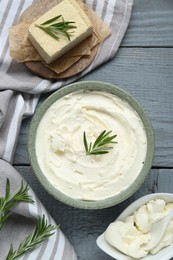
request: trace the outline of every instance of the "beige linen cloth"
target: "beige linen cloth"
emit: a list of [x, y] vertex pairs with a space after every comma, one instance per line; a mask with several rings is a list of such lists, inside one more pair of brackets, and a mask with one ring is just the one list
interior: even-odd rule
[[[9, 177], [11, 184], [13, 190], [21, 184], [21, 176], [12, 166], [14, 153], [22, 120], [24, 118], [33, 115], [40, 95], [41, 93], [55, 90], [67, 84], [75, 81], [103, 63], [114, 57], [119, 47], [128, 26], [132, 9], [133, 0], [86, 0], [86, 2], [112, 29], [112, 35], [104, 41], [100, 47], [94, 60], [88, 68], [78, 75], [65, 80], [60, 80], [53, 82], [46, 80], [34, 75], [26, 68], [24, 64], [17, 63], [11, 59], [9, 54], [8, 33], [8, 28], [17, 22], [22, 13], [34, 0], [1, 0], [0, 3], [0, 196], [3, 196], [5, 188], [6, 178]], [[27, 234], [34, 230], [35, 222], [39, 215], [45, 214], [50, 223], [54, 223], [52, 218], [37, 198], [31, 188], [30, 191], [36, 204], [30, 204], [22, 203], [13, 210], [15, 214], [9, 218], [7, 223], [0, 232], [0, 259], [5, 260], [11, 243], [16, 247]], [[64, 234], [59, 229], [53, 236], [48, 239], [33, 251], [28, 253], [20, 259], [29, 260], [54, 260], [73, 260], [77, 258], [73, 248], [68, 241]]]

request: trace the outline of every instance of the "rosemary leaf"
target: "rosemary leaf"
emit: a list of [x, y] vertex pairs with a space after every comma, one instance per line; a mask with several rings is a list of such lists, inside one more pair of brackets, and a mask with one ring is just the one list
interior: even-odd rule
[[92, 152], [91, 152], [87, 155], [99, 155], [108, 153], [108, 151], [94, 151]]
[[59, 38], [56, 34], [51, 31], [50, 31], [45, 27], [40, 26], [41, 30], [42, 29], [51, 36], [56, 39], [59, 40]]
[[5, 195], [6, 199], [8, 199], [10, 195], [10, 182], [8, 178], [7, 177], [6, 186], [6, 194]]
[[86, 152], [88, 152], [88, 146], [86, 137], [86, 133], [84, 131], [84, 137], [83, 135], [84, 143], [84, 144]]
[[98, 146], [102, 146], [108, 143], [117, 143], [112, 141], [115, 137], [116, 138], [117, 135], [113, 135], [112, 137], [108, 137], [104, 139], [99, 142]]
[[86, 155], [98, 155], [105, 154], [109, 152], [109, 150], [113, 149], [113, 147], [111, 146], [107, 146], [110, 144], [114, 144], [118, 142], [113, 141], [117, 136], [118, 135], [114, 135], [110, 136], [110, 135], [112, 131], [108, 131], [107, 133], [105, 129], [96, 139], [94, 143], [90, 142], [88, 146], [88, 144], [85, 131], [83, 135], [83, 140], [86, 153]]
[[97, 138], [94, 143], [93, 146], [94, 149], [99, 143], [102, 139], [106, 131], [105, 129]]
[[60, 18], [62, 15], [59, 15], [55, 17], [51, 19], [50, 19], [40, 25], [44, 25], [49, 24]]

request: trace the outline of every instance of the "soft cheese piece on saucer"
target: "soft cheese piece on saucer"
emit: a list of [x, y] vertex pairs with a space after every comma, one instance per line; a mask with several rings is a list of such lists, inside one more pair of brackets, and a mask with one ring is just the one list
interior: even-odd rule
[[[30, 25], [29, 30], [29, 34], [28, 38], [47, 64], [51, 63], [78, 44], [88, 37], [88, 36], [92, 34], [93, 30], [91, 22], [86, 14], [75, 0], [64, 0], [61, 2], [39, 18], [35, 22]], [[37, 26], [59, 15], [63, 15], [62, 16], [65, 21], [71, 21], [75, 22], [76, 29], [71, 29], [73, 32], [70, 37], [70, 41], [66, 36], [60, 34], [60, 39], [58, 40], [54, 38]], [[59, 21], [54, 21], [57, 22]]]

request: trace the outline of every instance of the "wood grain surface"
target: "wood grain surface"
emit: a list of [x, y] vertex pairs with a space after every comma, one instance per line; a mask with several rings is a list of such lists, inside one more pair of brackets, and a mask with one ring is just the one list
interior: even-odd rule
[[173, 1], [169, 0], [134, 0], [134, 3], [132, 17], [126, 36], [122, 42], [122, 46], [140, 46], [153, 47], [158, 46], [173, 47]]
[[[86, 80], [94, 80], [105, 81], [120, 86], [135, 97], [148, 113], [154, 129], [155, 135], [155, 155], [152, 168], [147, 179], [140, 189], [130, 198], [124, 202], [108, 209], [93, 211], [89, 211], [72, 208], [61, 203], [52, 198], [41, 186], [33, 173], [29, 163], [27, 151], [27, 138], [31, 119], [25, 119], [22, 126], [15, 155], [14, 164], [16, 168], [28, 182], [51, 214], [57, 223], [61, 223], [61, 228], [65, 233], [74, 246], [79, 260], [111, 260], [112, 258], [108, 256], [97, 247], [95, 242], [97, 237], [103, 232], [110, 222], [114, 221], [121, 211], [133, 201], [138, 198], [149, 193], [160, 192], [169, 192], [173, 193], [173, 95], [173, 0], [134, 0], [134, 5], [132, 18], [125, 37], [117, 54], [113, 59], [81, 79], [81, 81]], [[41, 96], [39, 106], [49, 94]]]
[[138, 198], [145, 195], [149, 193], [160, 192], [168, 192], [173, 193], [173, 169], [152, 169], [148, 177], [143, 185], [131, 198], [120, 204], [110, 208], [101, 210], [86, 210], [78, 209], [67, 206], [62, 203], [57, 201], [51, 196], [41, 187], [36, 178], [33, 174], [32, 169], [28, 166], [17, 166], [16, 168], [26, 180], [35, 192], [38, 197], [55, 220], [56, 222], [61, 224], [61, 229], [67, 236], [74, 246], [75, 249], [78, 254], [78, 260], [111, 260], [112, 258], [108, 256], [99, 249], [96, 245], [96, 237], [103, 232], [110, 222], [113, 222], [124, 209], [131, 203]]

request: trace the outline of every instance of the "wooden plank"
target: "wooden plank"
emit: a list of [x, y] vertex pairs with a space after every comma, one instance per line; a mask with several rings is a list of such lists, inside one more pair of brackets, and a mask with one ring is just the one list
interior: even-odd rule
[[57, 201], [48, 194], [41, 186], [37, 180], [30, 167], [25, 167], [21, 166], [16, 168], [30, 185], [44, 205], [48, 211], [52, 216], [55, 220], [57, 224], [60, 223], [62, 231], [64, 232], [72, 243], [77, 253], [79, 260], [109, 260], [113, 259], [109, 257], [104, 253], [97, 247], [95, 242], [97, 237], [104, 231], [110, 222], [114, 221], [123, 210], [131, 203], [138, 198], [151, 193], [160, 192], [168, 192], [173, 193], [173, 169], [169, 170], [163, 169], [158, 170], [154, 169], [148, 177], [145, 182], [139, 190], [130, 198], [124, 202], [120, 204], [110, 208], [101, 210], [88, 210], [76, 209], [65, 205]]
[[[109, 83], [118, 85], [131, 94], [137, 99], [144, 108], [148, 114], [154, 127], [156, 142], [155, 156], [153, 166], [160, 167], [173, 167], [173, 132], [172, 128], [173, 122], [173, 104], [172, 100], [173, 96], [172, 88], [173, 82], [173, 48], [120, 48], [115, 58], [108, 62], [89, 74], [82, 78], [81, 81], [86, 80], [95, 80], [104, 81]], [[30, 119], [25, 119], [22, 126], [14, 161], [15, 164], [29, 164], [27, 152], [27, 142]], [[40, 105], [48, 94], [47, 94], [40, 99]]]
[[122, 46], [162, 46], [173, 46], [173, 0], [167, 0], [166, 1], [160, 0], [134, 0], [133, 10], [130, 23], [126, 34], [122, 43]]

